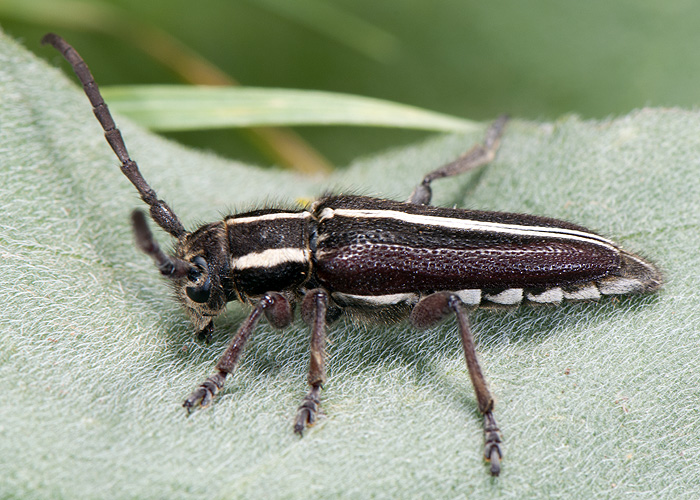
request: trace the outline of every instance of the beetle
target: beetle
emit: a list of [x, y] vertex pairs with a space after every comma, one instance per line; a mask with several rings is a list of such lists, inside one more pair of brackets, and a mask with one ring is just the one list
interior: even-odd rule
[[161, 274], [168, 279], [194, 326], [198, 339], [210, 342], [215, 318], [224, 312], [227, 302], [240, 301], [253, 307], [209, 377], [185, 399], [183, 406], [189, 410], [209, 405], [236, 366], [246, 342], [262, 316], [279, 329], [293, 322], [295, 305], [300, 305], [301, 316], [311, 329], [308, 391], [297, 411], [293, 429], [300, 435], [318, 419], [321, 389], [325, 381], [325, 345], [327, 325], [346, 315], [361, 319], [406, 320], [418, 328], [426, 328], [453, 314], [456, 318], [469, 374], [484, 421], [484, 456], [494, 477], [500, 473], [503, 454], [501, 433], [493, 413], [494, 401], [478, 362], [467, 313], [478, 307], [510, 307], [525, 303], [558, 304], [565, 300], [596, 300], [602, 296], [654, 292], [662, 286], [662, 275], [654, 264], [586, 228], [560, 220], [533, 215], [468, 210], [430, 206], [433, 180], [455, 176], [490, 162], [495, 156], [508, 118], [500, 117], [488, 128], [485, 139], [460, 158], [427, 174], [405, 202], [351, 195], [325, 195], [304, 209], [288, 210], [272, 207], [231, 215], [188, 232], [174, 212], [147, 183], [134, 162], [85, 62], [67, 42], [55, 34], [47, 34], [41, 41], [58, 49], [75, 71], [124, 173], [148, 206], [152, 220], [175, 239], [173, 254], [166, 254], [153, 237], [142, 211], [131, 214], [137, 246], [154, 260]]

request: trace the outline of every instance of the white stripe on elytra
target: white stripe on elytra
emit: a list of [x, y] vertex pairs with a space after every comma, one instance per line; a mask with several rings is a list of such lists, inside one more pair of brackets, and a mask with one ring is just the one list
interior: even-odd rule
[[304, 219], [312, 216], [307, 210], [302, 212], [283, 212], [266, 214], [255, 216], [228, 219], [227, 223], [251, 223], [261, 221], [266, 221], [284, 219]]
[[305, 249], [291, 248], [281, 248], [279, 249], [269, 249], [261, 252], [251, 253], [233, 259], [233, 265], [234, 269], [239, 270], [253, 268], [259, 268], [272, 267], [286, 263], [305, 263], [309, 261], [309, 251]]
[[320, 221], [328, 220], [335, 215], [353, 218], [369, 218], [392, 219], [414, 224], [448, 228], [452, 229], [490, 232], [516, 235], [545, 237], [567, 239], [593, 243], [619, 251], [612, 241], [592, 233], [570, 229], [554, 227], [534, 226], [501, 223], [415, 214], [410, 214], [398, 211], [388, 210], [354, 209], [337, 209], [325, 208], [320, 215]]

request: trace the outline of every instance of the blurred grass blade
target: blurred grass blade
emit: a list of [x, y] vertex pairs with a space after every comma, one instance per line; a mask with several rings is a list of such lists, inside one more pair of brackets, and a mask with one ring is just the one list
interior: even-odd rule
[[398, 55], [400, 47], [400, 42], [396, 36], [376, 25], [331, 2], [320, 0], [296, 0], [292, 2], [285, 0], [251, 0], [251, 3], [316, 32], [381, 63], [387, 63]]
[[146, 53], [156, 61], [175, 72], [183, 81], [195, 84], [222, 85], [231, 85], [237, 83], [232, 78], [189, 46], [161, 28], [137, 18], [130, 11], [107, 3], [76, 0], [3, 0], [0, 3], [0, 16], [37, 25], [43, 25], [52, 31], [65, 28], [105, 34], [112, 36]]
[[410, 106], [382, 100], [352, 95], [317, 91], [261, 88], [188, 86], [172, 85], [150, 85], [146, 86], [120, 86], [104, 87], [103, 93], [111, 108], [148, 128], [159, 131], [178, 131], [234, 127], [269, 126], [332, 125], [393, 127], [447, 132], [468, 131], [482, 127], [478, 123]]

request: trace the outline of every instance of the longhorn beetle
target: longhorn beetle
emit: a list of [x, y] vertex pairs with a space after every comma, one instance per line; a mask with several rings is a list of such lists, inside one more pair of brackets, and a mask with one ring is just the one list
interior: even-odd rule
[[583, 227], [568, 222], [532, 215], [430, 207], [432, 181], [465, 173], [494, 159], [507, 119], [502, 116], [488, 128], [484, 141], [455, 161], [427, 174], [406, 202], [347, 195], [324, 196], [302, 211], [268, 208], [242, 213], [187, 231], [171, 208], [148, 185], [134, 162], [85, 62], [69, 44], [55, 34], [46, 34], [41, 43], [54, 45], [73, 67], [124, 173], [149, 207], [152, 220], [176, 239], [172, 256], [165, 253], [156, 242], [141, 211], [133, 211], [132, 222], [137, 246], [154, 260], [161, 274], [169, 280], [202, 341], [211, 341], [214, 318], [223, 313], [228, 301], [241, 301], [254, 307], [209, 377], [185, 399], [183, 406], [189, 410], [209, 405], [235, 367], [246, 342], [263, 314], [274, 327], [281, 328], [292, 323], [295, 304], [300, 304], [301, 316], [311, 327], [308, 391], [297, 411], [293, 430], [299, 434], [316, 421], [325, 374], [326, 325], [345, 315], [395, 320], [408, 317], [413, 326], [425, 329], [449, 315], [455, 314], [469, 373], [484, 424], [484, 459], [490, 462], [490, 474], [498, 476], [503, 455], [500, 431], [493, 414], [494, 402], [478, 362], [467, 313], [475, 307], [515, 306], [521, 303], [557, 304], [565, 300], [595, 300], [604, 295], [621, 295], [656, 291], [662, 284], [661, 274], [653, 264]]

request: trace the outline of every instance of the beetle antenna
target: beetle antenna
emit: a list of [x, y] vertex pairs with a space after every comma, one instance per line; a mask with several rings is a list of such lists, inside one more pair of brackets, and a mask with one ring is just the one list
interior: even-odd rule
[[187, 275], [192, 266], [187, 262], [181, 259], [176, 258], [166, 255], [155, 240], [146, 220], [144, 213], [140, 210], [134, 210], [132, 213], [132, 224], [137, 246], [145, 253], [152, 257], [161, 273], [165, 276], [171, 278], [177, 278]]
[[86, 94], [92, 105], [94, 114], [101, 125], [106, 139], [121, 163], [121, 170], [138, 191], [143, 201], [149, 205], [152, 219], [162, 228], [176, 238], [180, 238], [187, 233], [179, 219], [168, 205], [158, 198], [154, 190], [150, 187], [141, 174], [137, 165], [130, 157], [120, 132], [116, 125], [110, 112], [86, 63], [73, 47], [57, 34], [49, 33], [42, 38], [42, 44], [49, 44], [59, 51], [70, 64], [81, 83]]

